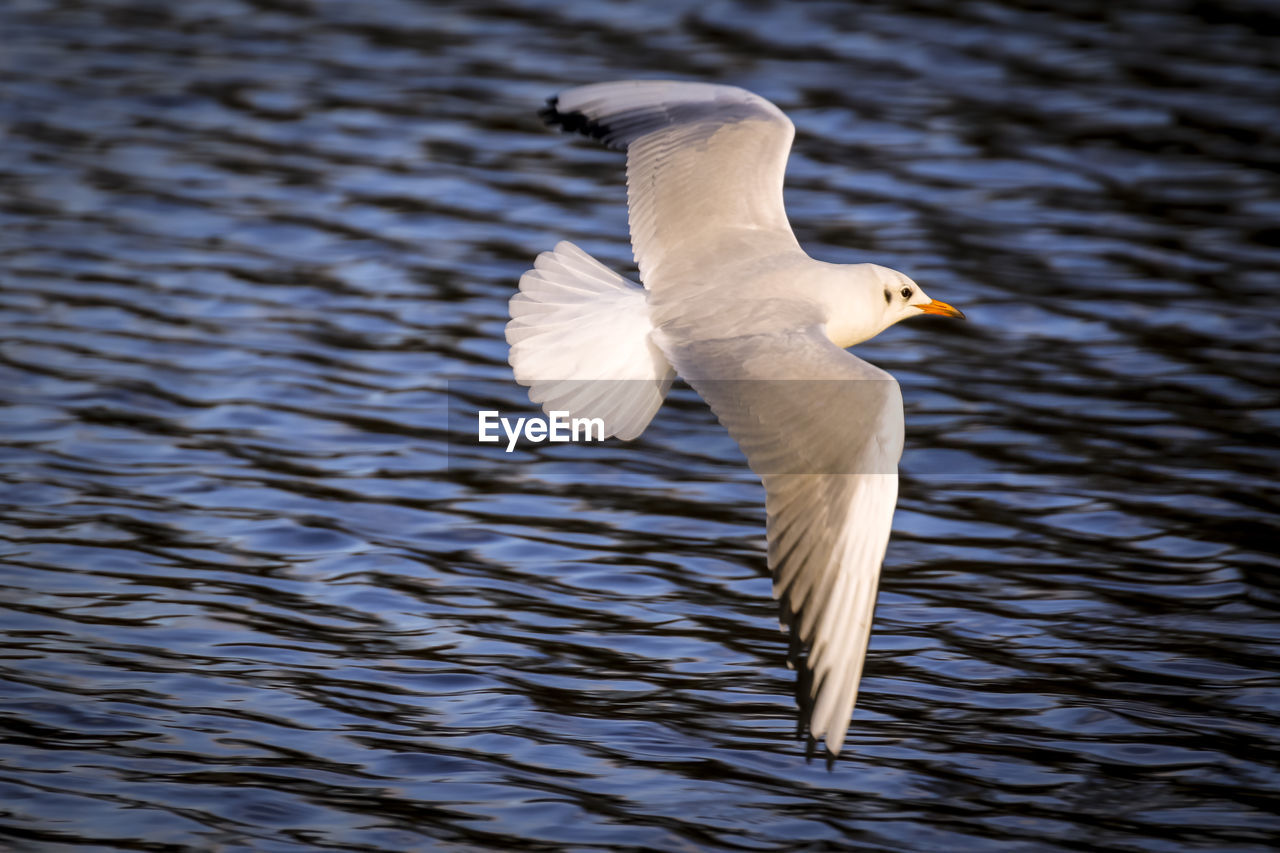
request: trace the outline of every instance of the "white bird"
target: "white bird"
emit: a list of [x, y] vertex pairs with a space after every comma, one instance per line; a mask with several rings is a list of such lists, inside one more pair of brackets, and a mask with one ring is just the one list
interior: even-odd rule
[[561, 242], [522, 276], [506, 330], [515, 377], [545, 410], [604, 419], [607, 434], [626, 440], [638, 436], [655, 415], [677, 372], [701, 395], [744, 452], [766, 489], [768, 564], [801, 677], [796, 688], [804, 726], [834, 757], [841, 749], [857, 695], [896, 498], [905, 421], [899, 387], [891, 375], [845, 351], [903, 319], [924, 313], [962, 317], [961, 311], [931, 298], [904, 274], [873, 264], [831, 264], [812, 259], [800, 248], [783, 208], [783, 177], [795, 127], [777, 106], [753, 93], [731, 86], [669, 81], [624, 81], [573, 88], [551, 98], [541, 114], [547, 122], [626, 151], [630, 238], [643, 287], [616, 274], [571, 243]]

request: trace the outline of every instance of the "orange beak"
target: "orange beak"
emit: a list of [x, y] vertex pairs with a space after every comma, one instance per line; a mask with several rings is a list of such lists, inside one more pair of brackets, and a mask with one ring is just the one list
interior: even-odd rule
[[961, 319], [965, 319], [965, 315], [959, 310], [947, 303], [935, 299], [927, 304], [914, 306], [920, 309], [923, 313], [951, 317]]

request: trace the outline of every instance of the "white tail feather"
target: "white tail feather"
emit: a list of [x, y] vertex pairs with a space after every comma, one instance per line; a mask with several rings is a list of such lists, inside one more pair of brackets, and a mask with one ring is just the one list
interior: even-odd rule
[[534, 268], [520, 278], [519, 291], [510, 301], [511, 319], [506, 328], [506, 338], [511, 347], [509, 359], [518, 383], [529, 387], [530, 400], [541, 405], [545, 412], [568, 411], [571, 417], [602, 418], [606, 435], [628, 440], [640, 435], [656, 413], [671, 386], [676, 371], [650, 337], [653, 330], [644, 289], [608, 269], [575, 245], [563, 241], [537, 257]]

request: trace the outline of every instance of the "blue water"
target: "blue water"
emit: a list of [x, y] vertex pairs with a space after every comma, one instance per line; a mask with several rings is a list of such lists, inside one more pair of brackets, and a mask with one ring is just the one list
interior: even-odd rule
[[[1264, 4], [635, 2], [614, 4], [205, 0], [181, 3], [30, 1], [0, 7], [0, 847], [22, 850], [696, 850], [1265, 851], [1280, 837], [1280, 622], [1277, 617], [1280, 324], [1280, 16]], [[799, 239], [815, 257], [896, 266], [971, 319], [904, 323], [857, 350], [901, 379], [909, 422], [902, 488], [859, 705], [838, 762], [807, 761], [763, 558], [763, 491], [696, 395], [680, 385], [647, 433], [631, 445], [528, 447], [500, 460], [460, 447], [443, 417], [458, 390], [514, 414], [532, 409], [506, 366], [506, 301], [535, 254], [566, 238], [630, 274], [622, 157], [541, 127], [535, 113], [545, 97], [567, 86], [638, 75], [743, 84], [780, 104], [799, 128], [785, 197]]]

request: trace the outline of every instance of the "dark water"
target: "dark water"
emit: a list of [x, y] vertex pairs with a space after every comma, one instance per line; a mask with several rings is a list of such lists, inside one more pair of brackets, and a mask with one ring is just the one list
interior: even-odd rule
[[[1280, 16], [1265, 3], [971, 4], [617, 3], [9, 2], [0, 9], [0, 502], [0, 845], [22, 850], [801, 849], [1052, 851], [1268, 850], [1280, 829], [1277, 526], [1280, 408]], [[637, 444], [524, 450], [502, 465], [450, 449], [440, 416], [456, 383], [508, 412], [530, 410], [505, 363], [505, 302], [533, 256], [565, 237], [630, 273], [621, 157], [542, 129], [534, 113], [544, 97], [569, 85], [638, 75], [736, 82], [776, 100], [799, 126], [786, 200], [801, 243], [826, 261], [873, 260], [903, 269], [971, 320], [903, 323], [859, 351], [902, 379], [909, 423], [902, 489], [859, 709], [838, 763], [805, 762], [763, 557], [763, 492], [688, 388], [680, 390]]]

